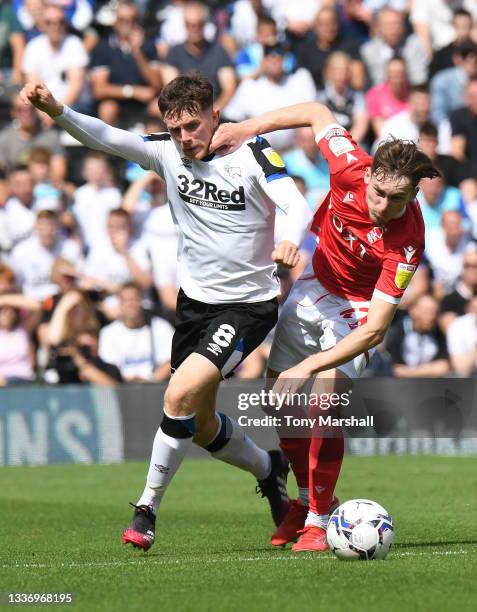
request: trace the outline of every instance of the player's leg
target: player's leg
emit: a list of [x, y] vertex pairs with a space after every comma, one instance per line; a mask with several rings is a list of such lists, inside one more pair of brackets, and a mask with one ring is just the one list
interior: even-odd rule
[[195, 416], [200, 415], [204, 429], [214, 424], [214, 409], [216, 392], [221, 379], [217, 368], [201, 355], [191, 354], [181, 365], [174, 374], [170, 381], [164, 397], [164, 416], [162, 422], [155, 435], [145, 487], [136, 507], [132, 522], [123, 535], [123, 543], [129, 542], [146, 550], [154, 543], [155, 517], [159, 506], [165, 492], [191, 445], [195, 427]]
[[[322, 429], [318, 428], [312, 432], [309, 455], [309, 510], [303, 531], [297, 543], [291, 549], [295, 551], [309, 551], [324, 552], [328, 550], [326, 531], [330, 510], [334, 500], [334, 492], [341, 468], [344, 454], [344, 439], [340, 428]], [[341, 298], [335, 298], [323, 301], [321, 308], [323, 318], [321, 322], [323, 333], [320, 339], [321, 350], [328, 350], [352, 331], [367, 314], [368, 303], [351, 303]], [[318, 373], [312, 392], [318, 396], [323, 393], [335, 393], [340, 394], [349, 393], [354, 380], [359, 377], [369, 361], [370, 354], [366, 353], [332, 370]], [[339, 416], [339, 405], [335, 414], [330, 416]], [[314, 411], [319, 412], [320, 408], [317, 406]]]
[[[219, 412], [215, 417], [215, 421], [206, 425], [196, 419], [196, 430], [194, 441], [211, 453], [212, 457], [247, 471], [254, 475], [258, 482], [257, 491], [267, 498], [270, 504], [274, 522], [278, 524], [288, 509], [289, 502], [286, 493], [286, 479], [289, 469], [288, 462], [282, 452], [273, 450], [268, 452], [257, 446], [232, 417]], [[233, 305], [223, 311], [219, 311], [209, 325], [196, 349], [200, 353], [213, 362], [219, 370], [222, 377], [227, 377], [265, 338], [276, 322], [277, 312], [276, 300], [264, 303]]]

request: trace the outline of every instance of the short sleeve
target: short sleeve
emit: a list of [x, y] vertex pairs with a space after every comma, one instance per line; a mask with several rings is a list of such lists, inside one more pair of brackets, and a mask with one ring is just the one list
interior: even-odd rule
[[373, 297], [377, 297], [389, 303], [395, 304], [399, 304], [400, 300], [410, 283], [423, 255], [424, 247], [423, 244], [417, 247], [409, 246], [402, 249], [402, 253], [395, 251], [391, 251], [386, 254], [383, 261], [381, 273], [375, 286]]
[[246, 144], [251, 150], [256, 161], [262, 172], [260, 173], [265, 179], [266, 183], [288, 176], [285, 164], [280, 156], [270, 145], [266, 139], [258, 135], [254, 140]]
[[109, 48], [106, 43], [106, 41], [101, 41], [94, 49], [91, 56], [90, 65], [90, 69], [109, 68], [110, 65]]
[[217, 45], [216, 51], [216, 55], [217, 69], [225, 67], [229, 67], [234, 68], [234, 64], [231, 58], [224, 48], [220, 45]]
[[349, 173], [353, 175], [353, 171], [362, 171], [363, 167], [371, 166], [372, 162], [372, 158], [362, 149], [356, 143], [349, 132], [339, 124], [331, 124], [315, 136], [315, 140], [323, 156], [326, 160], [329, 167], [330, 175]]

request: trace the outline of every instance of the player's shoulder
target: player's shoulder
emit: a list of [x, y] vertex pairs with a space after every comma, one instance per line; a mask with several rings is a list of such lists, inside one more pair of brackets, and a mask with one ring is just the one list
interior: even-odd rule
[[279, 153], [275, 151], [266, 138], [262, 136], [257, 136], [246, 141], [243, 146], [248, 148], [252, 155], [256, 163], [263, 171], [267, 178], [276, 175], [286, 175], [287, 173], [285, 164]]
[[320, 131], [315, 134], [315, 142], [329, 163], [334, 160], [343, 159], [342, 169], [346, 170], [347, 168], [354, 169], [354, 166], [366, 167], [372, 165], [372, 158], [353, 138], [350, 132], [340, 124], [335, 122], [327, 125]]
[[142, 137], [145, 142], [172, 142], [171, 136], [169, 132], [165, 131], [167, 132], [160, 132], [143, 135]]

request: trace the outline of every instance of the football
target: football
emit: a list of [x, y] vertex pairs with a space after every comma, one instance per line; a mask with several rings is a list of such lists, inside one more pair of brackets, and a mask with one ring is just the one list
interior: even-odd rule
[[384, 559], [388, 553], [394, 540], [394, 527], [392, 518], [382, 506], [370, 500], [362, 499], [356, 499], [345, 502], [335, 509], [329, 520], [327, 531], [327, 539], [330, 548], [340, 560], [359, 560]]

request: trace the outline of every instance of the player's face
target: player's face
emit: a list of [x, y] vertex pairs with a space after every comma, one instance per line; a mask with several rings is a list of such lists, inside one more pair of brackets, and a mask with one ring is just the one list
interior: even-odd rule
[[394, 219], [398, 218], [404, 214], [407, 203], [413, 200], [417, 193], [417, 191], [407, 178], [396, 178], [392, 177], [378, 178], [368, 169], [365, 175], [365, 182], [367, 185], [366, 198], [370, 220], [377, 225], [385, 224]]
[[190, 159], [201, 159], [207, 156], [209, 151], [209, 146], [214, 132], [218, 125], [220, 113], [217, 109], [211, 108], [192, 114], [185, 112], [178, 118], [164, 117], [166, 125], [172, 137], [181, 148], [185, 156]]

